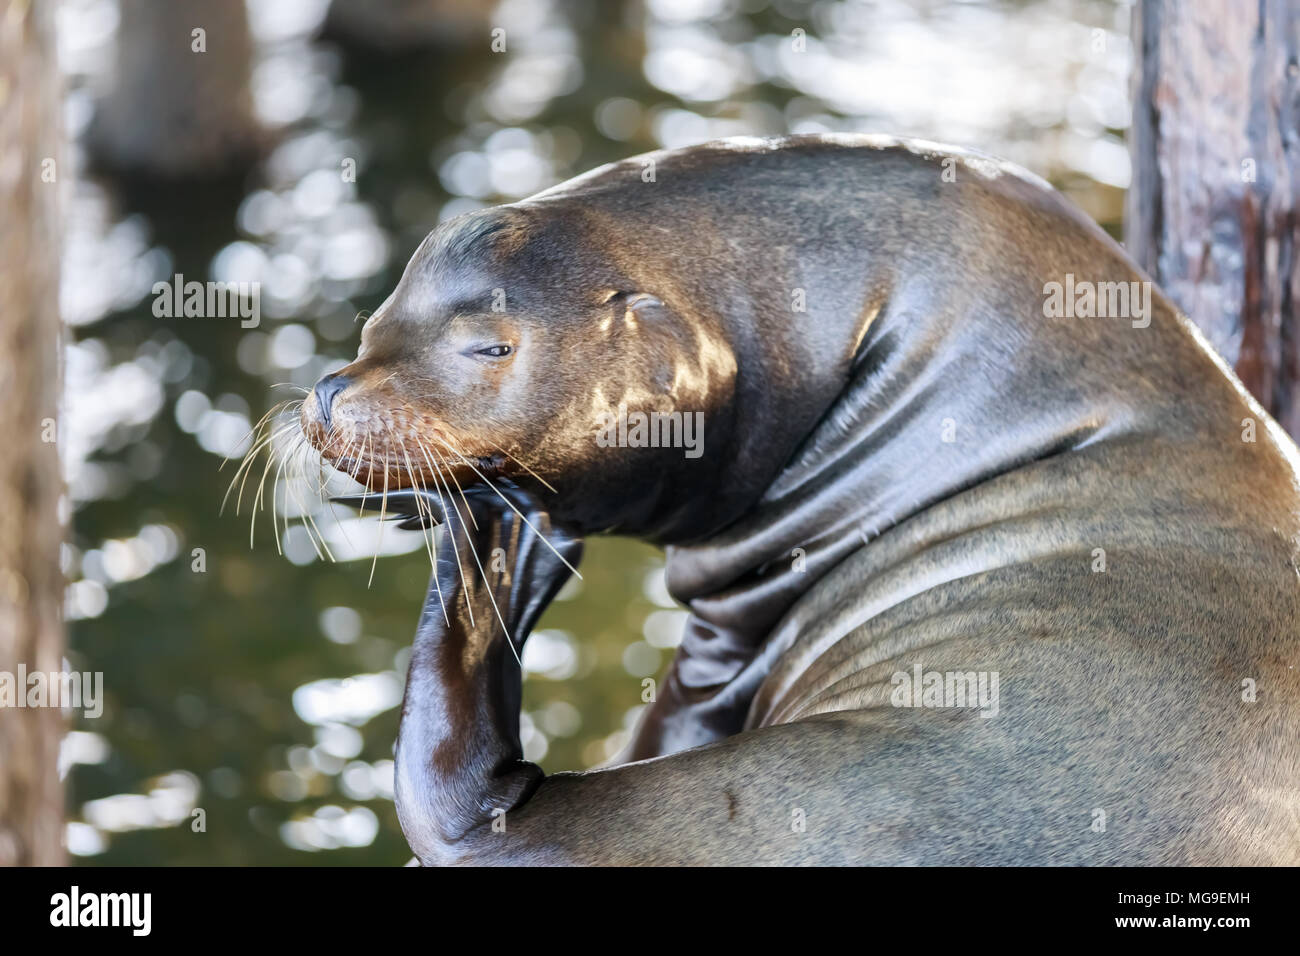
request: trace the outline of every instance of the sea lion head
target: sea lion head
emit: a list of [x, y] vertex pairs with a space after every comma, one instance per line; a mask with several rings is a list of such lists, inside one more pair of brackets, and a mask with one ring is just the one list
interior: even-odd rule
[[728, 446], [737, 362], [716, 315], [694, 303], [663, 266], [640, 260], [618, 241], [630, 224], [604, 221], [574, 202], [527, 202], [464, 214], [437, 227], [416, 250], [391, 296], [365, 321], [356, 360], [318, 381], [300, 410], [301, 429], [327, 462], [376, 491], [415, 487], [449, 494], [457, 486], [508, 479], [540, 495], [553, 516], [585, 533], [615, 530], [660, 541], [706, 532], [717, 511], [709, 499]]

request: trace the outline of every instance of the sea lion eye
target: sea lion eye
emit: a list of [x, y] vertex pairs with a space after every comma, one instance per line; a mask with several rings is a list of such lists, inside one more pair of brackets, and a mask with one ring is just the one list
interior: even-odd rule
[[513, 350], [510, 345], [502, 344], [492, 346], [477, 350], [478, 354], [494, 357], [504, 357], [510, 355]]

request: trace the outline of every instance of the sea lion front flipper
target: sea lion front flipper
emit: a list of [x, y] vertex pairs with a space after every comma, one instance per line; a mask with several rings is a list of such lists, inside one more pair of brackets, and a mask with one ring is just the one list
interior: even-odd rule
[[455, 843], [471, 831], [487, 825], [530, 795], [543, 778], [541, 768], [524, 760], [519, 735], [522, 648], [527, 635], [580, 561], [582, 540], [556, 527], [532, 497], [505, 482], [499, 488], [473, 487], [451, 505], [414, 644], [396, 749], [396, 788], [399, 819], [413, 849], [425, 861], [441, 859], [438, 847]]
[[421, 530], [444, 523], [446, 519], [446, 497], [424, 489], [405, 488], [381, 494], [372, 492], [331, 497], [329, 502], [357, 509], [364, 514], [383, 514], [385, 519], [399, 522], [397, 526], [404, 530]]

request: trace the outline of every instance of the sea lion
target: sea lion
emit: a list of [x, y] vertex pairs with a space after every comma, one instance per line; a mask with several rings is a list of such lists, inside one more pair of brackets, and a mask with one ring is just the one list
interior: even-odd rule
[[[872, 137], [802, 136], [712, 143], [607, 165], [519, 203], [469, 214], [437, 227], [416, 252], [392, 295], [365, 325], [357, 361], [320, 385], [302, 409], [304, 430], [325, 456], [377, 489], [387, 484], [410, 521], [449, 519], [413, 656], [397, 752], [396, 798], [404, 832], [424, 863], [1294, 864], [1300, 861], [1300, 453], [1178, 311], [1103, 231], [1038, 178], [989, 157], [930, 144]], [[620, 766], [548, 777], [520, 756], [518, 648], [591, 533], [632, 534], [666, 547], [668, 590], [692, 611], [681, 647]], [[645, 429], [608, 432], [609, 415], [703, 413], [699, 455], [646, 442]]]

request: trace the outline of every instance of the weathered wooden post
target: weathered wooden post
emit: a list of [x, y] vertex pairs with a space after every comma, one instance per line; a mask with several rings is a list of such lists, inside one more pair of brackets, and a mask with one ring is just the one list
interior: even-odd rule
[[1198, 325], [1258, 399], [1293, 436], [1300, 436], [1300, 329], [1295, 312], [1300, 283], [1297, 219], [1300, 185], [1300, 0], [1149, 0], [1136, 5], [1133, 20], [1134, 65], [1130, 145], [1134, 173], [1126, 207], [1125, 241], [1130, 251]]
[[[0, 674], [0, 682], [8, 675], [9, 694], [26, 693], [26, 687], [16, 686], [19, 668], [48, 673], [62, 670], [63, 638], [61, 620], [63, 584], [59, 561], [61, 529], [56, 506], [62, 490], [55, 440], [59, 389], [58, 237], [57, 212], [60, 98], [52, 29], [52, 4], [0, 0], [0, 449]], [[0, 709], [0, 865], [49, 865], [63, 862], [63, 798], [56, 764], [64, 723], [59, 707], [19, 708], [11, 695]]]

